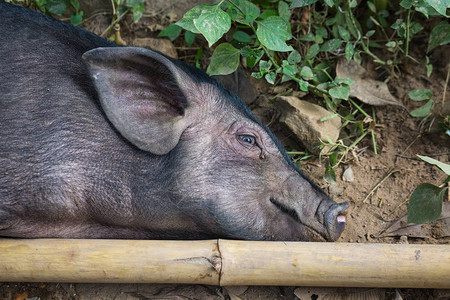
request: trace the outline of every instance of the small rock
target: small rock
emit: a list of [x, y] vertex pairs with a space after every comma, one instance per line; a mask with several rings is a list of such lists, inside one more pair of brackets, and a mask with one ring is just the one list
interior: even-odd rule
[[[288, 129], [294, 133], [297, 137], [310, 152], [314, 154], [319, 154], [321, 144], [320, 140], [327, 141], [327, 135], [334, 144], [339, 136], [341, 121], [338, 116], [320, 123], [320, 119], [333, 113], [317, 105], [299, 99], [295, 97], [282, 96], [277, 99], [277, 106], [281, 113], [280, 122], [285, 125]], [[325, 154], [328, 152], [329, 148], [325, 148], [322, 153]]]
[[336, 183], [329, 185], [329, 194], [336, 196], [339, 196], [343, 194], [344, 190], [344, 188], [340, 186]]
[[353, 182], [354, 180], [354, 175], [353, 171], [351, 167], [348, 167], [343, 173], [342, 177], [343, 181], [349, 182]]
[[273, 87], [272, 93], [277, 95], [280, 94], [285, 93], [289, 88], [289, 86], [285, 84], [283, 85]]
[[173, 58], [177, 59], [178, 57], [177, 52], [175, 47], [172, 43], [171, 41], [165, 39], [153, 38], [138, 38], [133, 40], [133, 44], [134, 46], [150, 48], [161, 52]]

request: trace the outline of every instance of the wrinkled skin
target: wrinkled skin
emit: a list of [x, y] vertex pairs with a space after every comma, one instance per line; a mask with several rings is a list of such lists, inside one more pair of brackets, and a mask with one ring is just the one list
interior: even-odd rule
[[0, 96], [0, 135], [4, 142], [0, 143], [0, 236], [27, 237], [174, 239], [228, 238], [258, 240], [336, 240], [344, 229], [345, 218], [340, 215], [349, 205], [336, 203], [296, 168], [272, 133], [256, 119], [243, 102], [201, 71], [151, 50], [127, 47], [118, 47], [89, 33], [24, 9], [0, 3]]

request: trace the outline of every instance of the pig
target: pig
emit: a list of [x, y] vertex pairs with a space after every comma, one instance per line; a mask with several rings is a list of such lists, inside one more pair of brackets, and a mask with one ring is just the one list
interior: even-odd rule
[[345, 212], [349, 203], [336, 203], [297, 168], [272, 132], [258, 120], [241, 100], [201, 70], [152, 50], [132, 47], [121, 47], [86, 31], [24, 8], [0, 2], [0, 163], [0, 236], [26, 238], [110, 238], [133, 239], [199, 239], [220, 238], [253, 240], [334, 241], [340, 236], [345, 225]]

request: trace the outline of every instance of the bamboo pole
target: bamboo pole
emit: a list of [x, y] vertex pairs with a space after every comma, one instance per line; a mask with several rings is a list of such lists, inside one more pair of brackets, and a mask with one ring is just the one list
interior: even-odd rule
[[381, 244], [331, 243], [315, 243], [251, 242], [220, 240], [220, 249], [222, 260], [221, 285], [249, 285], [254, 284], [265, 285], [308, 286], [363, 287], [429, 288], [450, 288], [450, 245]]
[[91, 240], [39, 239], [0, 239], [0, 282], [70, 282], [101, 283], [180, 283], [216, 285], [219, 281], [220, 261], [218, 257], [217, 240], [197, 241], [147, 241], [125, 240]]
[[81, 282], [112, 283], [176, 283], [203, 284], [227, 286], [236, 285], [335, 286], [360, 287], [435, 288], [450, 288], [450, 245], [364, 244], [331, 243], [279, 242], [258, 242], [223, 240], [193, 241], [140, 241], [118, 240], [79, 240], [45, 239], [30, 240], [16, 239], [0, 239], [0, 282]]

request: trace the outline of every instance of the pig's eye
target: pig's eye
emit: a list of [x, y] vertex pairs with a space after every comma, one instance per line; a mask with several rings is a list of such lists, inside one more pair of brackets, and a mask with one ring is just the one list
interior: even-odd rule
[[237, 138], [242, 144], [247, 145], [248, 145], [252, 146], [257, 145], [256, 138], [255, 136], [251, 135], [238, 135]]

